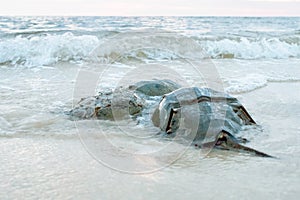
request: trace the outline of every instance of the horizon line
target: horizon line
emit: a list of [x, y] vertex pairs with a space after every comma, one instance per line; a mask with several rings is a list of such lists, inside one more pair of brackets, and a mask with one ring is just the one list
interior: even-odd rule
[[33, 15], [14, 14], [4, 15], [0, 14], [0, 17], [300, 17], [300, 13], [299, 15], [79, 15], [67, 14], [66, 16], [65, 14], [59, 15], [42, 15], [36, 14], [38, 15], [33, 14]]

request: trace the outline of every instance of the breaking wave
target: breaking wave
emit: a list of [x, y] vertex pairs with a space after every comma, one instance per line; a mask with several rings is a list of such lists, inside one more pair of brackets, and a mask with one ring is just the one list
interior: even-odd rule
[[207, 54], [214, 58], [221, 59], [225, 58], [230, 59], [230, 58], [245, 59], [277, 59], [296, 58], [300, 58], [300, 38], [283, 39], [275, 38], [269, 38], [251, 39], [245, 37], [237, 39], [231, 39], [227, 38], [215, 41], [207, 40], [209, 41], [201, 41], [200, 43], [203, 47]]
[[[130, 58], [136, 58], [140, 60], [155, 59], [176, 59], [178, 54], [186, 58], [191, 56], [198, 57], [202, 52], [205, 58], [220, 59], [277, 59], [300, 58], [300, 38], [293, 36], [293, 38], [269, 38], [251, 39], [246, 37], [236, 38], [211, 38], [207, 39], [203, 38], [194, 38], [200, 46], [197, 47], [189, 45], [185, 39], [181, 40], [171, 35], [167, 41], [172, 44], [175, 49], [177, 48], [176, 52], [171, 52], [167, 53], [159, 50], [153, 51], [145, 48], [142, 43], [139, 50], [135, 52], [130, 52]], [[91, 53], [97, 48], [102, 48], [101, 45], [104, 39], [91, 34], [74, 35], [71, 31], [60, 35], [54, 34], [39, 35], [30, 37], [20, 35], [14, 38], [10, 38], [0, 39], [0, 65], [7, 65], [41, 66], [54, 64], [58, 62], [92, 62]], [[118, 44], [114, 44], [109, 48], [101, 51], [106, 52], [104, 56], [112, 57], [116, 55], [121, 56], [126, 52], [122, 52], [122, 48], [119, 48]], [[157, 38], [156, 43], [161, 39]], [[143, 42], [142, 40], [135, 42]]]
[[71, 33], [66, 33], [62, 35], [54, 35], [38, 36], [29, 38], [25, 37], [19, 36], [13, 39], [9, 39], [0, 41], [0, 64], [19, 65], [31, 66], [50, 65], [58, 62], [79, 61], [86, 60], [91, 52], [99, 42], [99, 39], [95, 36], [89, 35], [75, 36]]

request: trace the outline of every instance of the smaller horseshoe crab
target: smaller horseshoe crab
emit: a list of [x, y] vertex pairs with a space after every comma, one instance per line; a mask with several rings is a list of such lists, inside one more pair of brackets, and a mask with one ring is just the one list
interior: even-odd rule
[[215, 91], [208, 88], [202, 88], [192, 87], [190, 88], [181, 88], [163, 96], [158, 108], [155, 111], [152, 117], [153, 124], [161, 129], [162, 133], [170, 135], [183, 134], [185, 138], [190, 140], [196, 146], [208, 147], [207, 146], [215, 147], [226, 150], [241, 151], [250, 153], [264, 157], [272, 157], [272, 156], [240, 144], [246, 142], [246, 139], [239, 139], [234, 136], [239, 132], [244, 125], [252, 125], [256, 124], [255, 122], [246, 110], [237, 99], [227, 94]]
[[133, 117], [142, 114], [142, 110], [146, 107], [146, 99], [153, 96], [160, 96], [169, 93], [181, 87], [180, 85], [170, 80], [151, 80], [147, 81], [141, 81], [126, 87], [121, 86], [116, 88], [115, 90], [107, 90], [99, 92], [98, 95], [82, 98], [78, 103], [69, 113], [72, 118], [79, 119], [87, 119], [94, 118], [106, 120], [114, 120], [121, 119], [129, 115], [129, 116]]

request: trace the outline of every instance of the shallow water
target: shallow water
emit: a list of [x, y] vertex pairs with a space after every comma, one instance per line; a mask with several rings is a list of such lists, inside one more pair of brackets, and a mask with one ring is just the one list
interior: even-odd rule
[[[29, 23], [32, 18], [8, 18], [2, 17], [0, 47], [0, 146], [0, 199], [145, 199], [190, 199], [194, 198], [213, 199], [297, 199], [300, 194], [300, 146], [300, 126], [298, 122], [300, 115], [300, 73], [298, 19], [274, 19], [270, 25], [270, 19], [216, 18], [115, 18], [109, 24], [106, 18], [35, 18], [36, 24]], [[127, 83], [154, 78], [169, 78], [186, 86], [212, 86], [236, 96], [259, 125], [255, 127], [247, 127], [239, 134], [250, 141], [247, 145], [276, 157], [276, 159], [262, 158], [240, 153], [214, 150], [208, 154], [202, 150], [156, 136], [158, 130], [151, 125], [129, 120], [116, 122], [92, 120], [72, 121], [66, 113], [83, 97], [96, 94], [101, 89]], [[180, 41], [179, 46], [172, 46], [174, 52], [142, 48], [137, 51], [122, 52], [125, 48], [111, 43], [108, 52], [104, 52], [98, 45], [108, 35], [139, 28], [160, 27], [172, 29], [196, 38], [206, 51], [206, 57], [194, 66], [188, 61], [204, 52], [192, 52], [199, 47], [185, 45], [190, 48], [176, 49], [184, 44], [193, 44], [190, 40], [182, 40], [167, 36], [167, 41]], [[117, 62], [110, 64], [88, 60], [95, 52], [100, 54], [101, 61], [111, 58]], [[218, 54], [235, 54], [233, 59], [221, 59]], [[23, 21], [24, 29], [10, 25]], [[5, 51], [6, 44], [10, 44], [9, 49], [22, 49], [19, 51]], [[244, 47], [250, 48], [249, 55], [244, 52]], [[252, 53], [255, 51], [262, 56], [258, 58]], [[284, 42], [285, 37], [296, 42]], [[153, 45], [161, 40], [153, 38]], [[279, 56], [278, 48], [285, 53]], [[125, 28], [121, 24], [133, 24]], [[110, 55], [101, 57], [102, 52]], [[233, 19], [238, 23], [228, 23]], [[280, 38], [282, 44], [274, 40]], [[253, 50], [258, 41], [259, 47]], [[215, 59], [207, 59], [207, 55]], [[97, 27], [94, 23], [103, 25]], [[260, 40], [254, 38], [266, 38]], [[143, 44], [142, 40], [136, 40]]]
[[[265, 86], [249, 92], [236, 94], [262, 128], [242, 131], [242, 135], [251, 141], [248, 145], [277, 157], [278, 159], [260, 158], [243, 154], [215, 150], [203, 158], [199, 150], [192, 147], [187, 148], [179, 145], [174, 145], [175, 152], [165, 148], [167, 142], [152, 136], [157, 130], [146, 130], [140, 127], [133, 132], [134, 138], [119, 131], [120, 126], [123, 131], [121, 121], [116, 129], [112, 122], [81, 121], [76, 123], [68, 118], [63, 112], [72, 108], [74, 81], [79, 68], [71, 65], [55, 66], [55, 74], [51, 68], [41, 70], [1, 68], [1, 76], [11, 80], [1, 87], [1, 136], [0, 141], [2, 149], [1, 154], [1, 199], [21, 198], [91, 198], [112, 199], [171, 198], [176, 199], [201, 197], [202, 198], [262, 199], [269, 198], [280, 199], [284, 198], [295, 199], [299, 196], [300, 161], [297, 156], [300, 152], [299, 143], [299, 135], [300, 127], [298, 121], [300, 114], [299, 106], [300, 98], [297, 92], [300, 82], [268, 82]], [[150, 154], [144, 161], [134, 160], [127, 155], [121, 159], [119, 153], [113, 148], [120, 148], [131, 153], [144, 153], [159, 152], [159, 157]], [[134, 175], [110, 169], [125, 170], [132, 170], [134, 166], [139, 166], [138, 170], [142, 169], [146, 170], [159, 169], [152, 173], [143, 173], [139, 175]], [[226, 73], [228, 66], [237, 67], [234, 61], [218, 61], [215, 65], [227, 67], [218, 71]], [[91, 141], [83, 137], [82, 129], [94, 136]], [[109, 141], [112, 146], [100, 146], [104, 141]], [[186, 152], [182, 155], [178, 155], [178, 150]], [[18, 76], [11, 72], [18, 69]], [[174, 163], [170, 163], [176, 158], [180, 158]]]

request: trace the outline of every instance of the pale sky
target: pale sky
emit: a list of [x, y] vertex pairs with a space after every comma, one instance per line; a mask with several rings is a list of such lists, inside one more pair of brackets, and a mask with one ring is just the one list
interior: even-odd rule
[[300, 16], [300, 0], [2, 0], [0, 8], [0, 15], [59, 15], [84, 15], [107, 16]]

